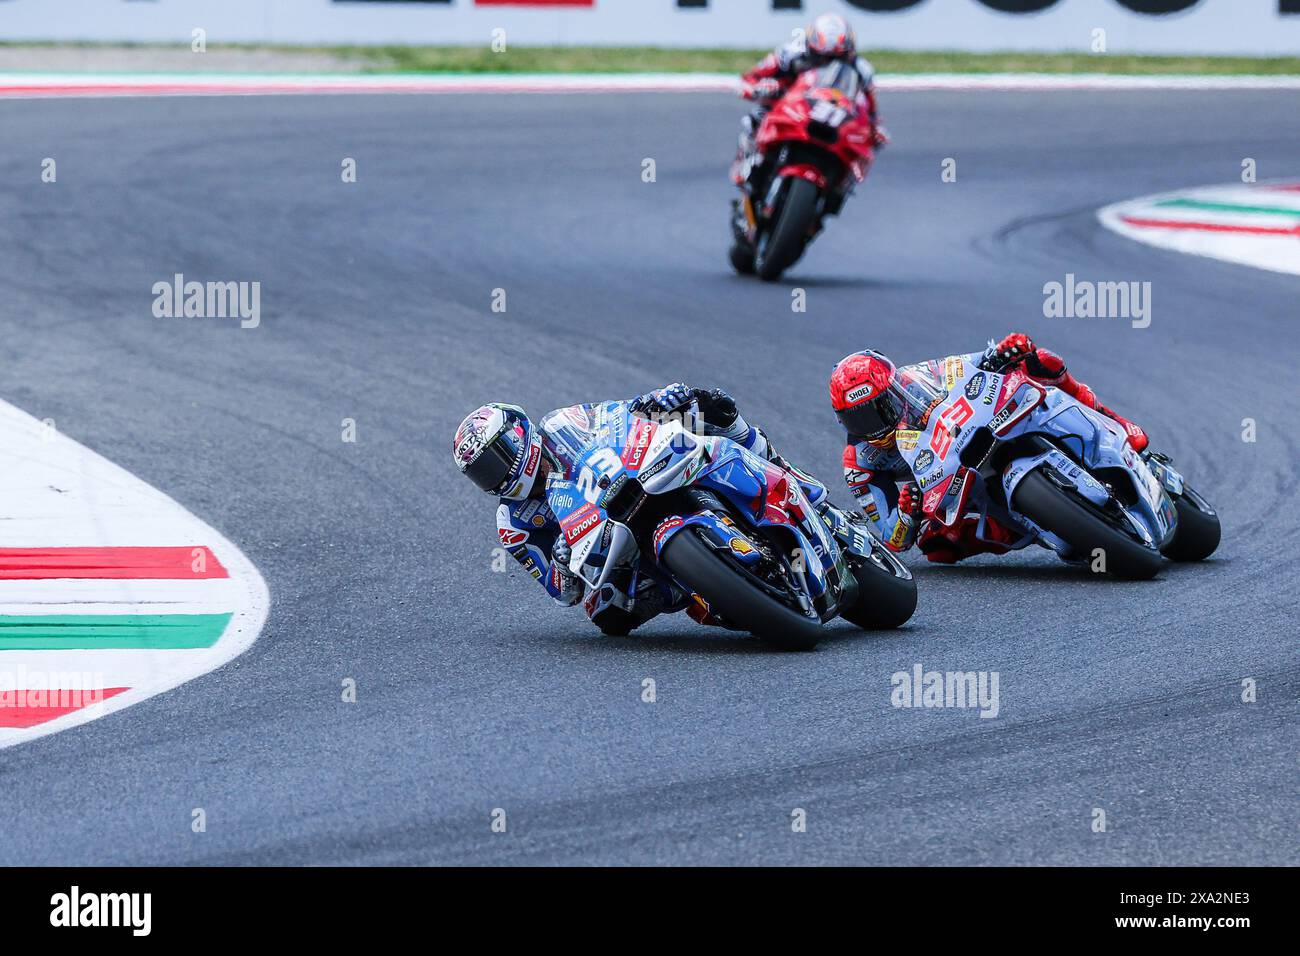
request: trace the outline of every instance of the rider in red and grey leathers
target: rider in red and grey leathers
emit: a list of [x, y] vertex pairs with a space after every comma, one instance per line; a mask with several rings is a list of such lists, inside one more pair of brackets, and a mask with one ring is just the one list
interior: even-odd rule
[[764, 116], [801, 73], [836, 60], [853, 65], [861, 78], [869, 116], [876, 137], [875, 146], [879, 148], [889, 141], [878, 119], [873, 66], [857, 53], [853, 30], [843, 18], [834, 14], [824, 14], [817, 17], [810, 26], [767, 56], [742, 77], [746, 97], [756, 102], [756, 108], [742, 120], [741, 153], [746, 156], [753, 148], [753, 141]]
[[1092, 389], [1069, 373], [1061, 356], [1035, 345], [1025, 333], [1012, 333], [984, 352], [956, 355], [898, 368], [883, 355], [870, 349], [847, 356], [836, 365], [830, 380], [831, 404], [847, 433], [844, 462], [846, 482], [883, 543], [898, 552], [917, 544], [930, 561], [951, 563], [979, 553], [1003, 554], [1019, 536], [987, 515], [983, 526], [971, 517], [947, 528], [920, 518], [921, 495], [913, 473], [896, 447], [896, 432], [900, 427], [921, 428], [937, 393], [945, 393], [952, 363], [974, 363], [989, 371], [1006, 372], [1018, 366], [1034, 380], [1061, 389], [1081, 403], [1119, 422], [1125, 428], [1130, 446], [1139, 453], [1147, 447], [1148, 438], [1141, 428], [1100, 403]]
[[[591, 593], [569, 567], [570, 551], [546, 496], [546, 476], [553, 471], [573, 480], [577, 463], [610, 403], [575, 405], [553, 411], [534, 424], [519, 406], [494, 403], [477, 408], [458, 426], [453, 445], [454, 464], [481, 489], [499, 498], [497, 528], [500, 544], [563, 606], [583, 602], [589, 618], [608, 634], [624, 634], [659, 613], [688, 609], [697, 620], [712, 623], [679, 587], [667, 586], [649, 575], [642, 578], [635, 594], [621, 594], [609, 584]], [[730, 395], [720, 389], [698, 389], [675, 382], [624, 403], [632, 414], [644, 417], [680, 416], [705, 434], [726, 437], [796, 476], [813, 506], [829, 507], [825, 485], [791, 465], [773, 451], [763, 431], [746, 423]]]

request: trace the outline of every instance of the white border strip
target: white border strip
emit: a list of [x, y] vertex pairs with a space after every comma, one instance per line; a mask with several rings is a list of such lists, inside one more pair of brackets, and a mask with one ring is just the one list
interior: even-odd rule
[[65, 730], [131, 706], [220, 667], [246, 651], [258, 637], [269, 612], [269, 592], [258, 570], [234, 544], [156, 488], [10, 404], [0, 401], [0, 444], [7, 460], [0, 474], [0, 500], [15, 519], [0, 525], [0, 545], [25, 547], [205, 544], [227, 570], [229, 578], [190, 580], [140, 579], [0, 580], [0, 614], [127, 613], [232, 613], [224, 632], [211, 647], [195, 649], [0, 650], [0, 667], [15, 684], [24, 674], [102, 674], [103, 687], [126, 686], [131, 689], [106, 700], [28, 728], [0, 728], [0, 749]]
[[1300, 194], [1280, 191], [1270, 192], [1267, 186], [1293, 183], [1294, 179], [1278, 179], [1247, 185], [1236, 183], [1197, 187], [1140, 197], [1108, 205], [1097, 210], [1097, 218], [1105, 228], [1137, 242], [1185, 254], [1212, 258], [1278, 273], [1300, 275], [1300, 235], [1263, 235], [1246, 232], [1220, 232], [1144, 226], [1131, 223], [1125, 219], [1204, 222], [1227, 224], [1277, 226], [1300, 225], [1300, 220], [1238, 211], [1206, 210], [1158, 206], [1160, 202], [1173, 199], [1188, 199], [1295, 208], [1300, 217]]
[[[690, 92], [735, 92], [740, 81], [732, 74], [706, 73], [561, 74], [355, 74], [102, 74], [0, 73], [0, 98], [184, 96], [324, 94]], [[1300, 76], [1214, 75], [1155, 76], [1096, 74], [1046, 74], [1024, 73], [980, 74], [933, 73], [881, 75], [877, 82], [884, 92], [951, 91], [1189, 90], [1300, 90]]]

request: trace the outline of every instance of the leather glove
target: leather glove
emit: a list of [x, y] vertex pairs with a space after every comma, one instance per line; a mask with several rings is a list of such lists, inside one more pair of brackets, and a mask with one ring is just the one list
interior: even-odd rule
[[920, 489], [916, 483], [909, 482], [900, 489], [898, 501], [898, 508], [899, 516], [910, 521], [914, 520], [920, 509], [921, 503]]
[[570, 548], [562, 535], [555, 540], [551, 550], [552, 565], [550, 569], [551, 583], [559, 594], [561, 602], [572, 604], [580, 597], [583, 589], [580, 581], [568, 566], [572, 556]]
[[709, 390], [697, 389], [692, 390], [694, 398], [698, 401], [701, 413], [705, 421], [710, 425], [724, 429], [730, 427], [736, 420], [739, 414], [735, 399], [723, 390], [717, 388]]
[[747, 99], [760, 101], [769, 99], [778, 95], [782, 89], [780, 81], [774, 78], [764, 78], [748, 84], [742, 89], [742, 96]]
[[631, 407], [632, 412], [639, 415], [668, 414], [681, 410], [696, 400], [696, 391], [681, 383], [674, 383], [640, 396], [633, 400]]
[[985, 370], [1001, 373], [1017, 364], [1033, 357], [1036, 351], [1036, 347], [1030, 338], [1023, 333], [1010, 333], [998, 343], [989, 347], [986, 351], [980, 363]]

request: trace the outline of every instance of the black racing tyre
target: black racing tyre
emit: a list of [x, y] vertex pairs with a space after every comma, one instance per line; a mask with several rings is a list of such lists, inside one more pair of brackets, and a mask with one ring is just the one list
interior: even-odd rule
[[791, 178], [786, 188], [782, 207], [775, 222], [759, 234], [755, 251], [754, 267], [759, 277], [766, 281], [774, 281], [801, 256], [816, 215], [819, 190], [815, 184], [803, 178]]
[[734, 270], [740, 275], [751, 275], [755, 272], [753, 248], [739, 242], [733, 242], [729, 252], [729, 260]]
[[766, 643], [783, 650], [812, 650], [824, 634], [819, 622], [783, 604], [759, 589], [690, 529], [685, 528], [668, 540], [660, 554], [660, 561], [678, 581], [699, 595], [727, 622], [751, 632]]
[[1162, 557], [1158, 549], [1146, 546], [1106, 521], [1102, 516], [1053, 482], [1036, 468], [1022, 478], [1013, 495], [1014, 507], [1043, 528], [1049, 530], [1064, 540], [1084, 559], [1088, 559], [1096, 549], [1102, 549], [1108, 572], [1121, 579], [1142, 580], [1153, 578], [1161, 569]]
[[850, 566], [858, 584], [858, 596], [853, 606], [840, 612], [840, 616], [857, 627], [868, 630], [889, 629], [899, 627], [911, 618], [916, 608], [917, 596], [915, 580], [905, 566], [881, 546], [875, 546], [872, 559], [854, 559]]
[[1181, 562], [1201, 561], [1210, 556], [1217, 548], [1221, 539], [1221, 526], [1217, 514], [1207, 501], [1189, 487], [1185, 486], [1184, 494], [1172, 496], [1178, 516], [1174, 537], [1164, 551], [1165, 556], [1171, 560]]

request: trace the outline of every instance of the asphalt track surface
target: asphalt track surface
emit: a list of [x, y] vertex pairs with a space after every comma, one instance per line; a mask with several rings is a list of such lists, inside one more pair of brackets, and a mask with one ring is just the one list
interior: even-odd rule
[[[905, 94], [882, 104], [895, 141], [848, 209], [780, 286], [733, 278], [725, 263], [726, 172], [740, 104], [714, 95], [333, 97], [0, 102], [3, 395], [159, 487], [234, 540], [263, 571], [273, 598], [268, 626], [250, 652], [219, 671], [96, 723], [0, 753], [0, 863], [1077, 863], [1296, 863], [1297, 573], [1295, 380], [1298, 279], [1147, 248], [1101, 230], [1093, 210], [1116, 199], [1237, 178], [1243, 157], [1256, 158], [1261, 177], [1299, 174], [1300, 136], [1291, 93], [1059, 93]], [[670, 617], [627, 639], [604, 639], [575, 611], [560, 611], [522, 571], [492, 571], [493, 509], [449, 464], [450, 435], [462, 414], [486, 399], [516, 400], [536, 412], [580, 400], [626, 396], [672, 379], [727, 387], [788, 456], [830, 480], [841, 503], [840, 440], [825, 404], [825, 374], [842, 353], [872, 344], [906, 359], [967, 350], [1016, 327], [1061, 351], [1105, 401], [1137, 418], [1221, 511], [1226, 539], [1215, 560], [1136, 585], [1094, 580], [1036, 551], [949, 568], [916, 561], [921, 606], [907, 628], [870, 635], [839, 625], [814, 654], [786, 655]], [[262, 281], [262, 325], [151, 317], [151, 285], [179, 271], [191, 278]], [[1153, 324], [1142, 331], [1121, 320], [1042, 318], [1042, 285], [1066, 276], [1153, 282]], [[890, 675], [919, 663], [930, 669], [999, 671], [1001, 713], [891, 708]], [[38, 182], [44, 156], [58, 158], [58, 184]], [[359, 182], [339, 182], [344, 156], [358, 159]], [[791, 287], [807, 290], [808, 312], [791, 313]], [[958, 159], [958, 182], [940, 182], [943, 158]], [[1239, 701], [1244, 677], [1258, 681], [1258, 703]], [[340, 441], [342, 418], [357, 420], [358, 442]], [[490, 812], [506, 809], [507, 833], [490, 833]], [[490, 312], [492, 289], [507, 290], [507, 313]], [[339, 701], [346, 677], [358, 681], [358, 703]], [[808, 810], [807, 833], [791, 832], [794, 807]], [[190, 832], [193, 808], [207, 811], [207, 833]], [[641, 182], [642, 158], [657, 160], [657, 182]], [[1245, 417], [1258, 422], [1258, 442], [1240, 440]], [[1107, 811], [1107, 833], [1092, 833], [1093, 808]], [[641, 702], [644, 678], [657, 681], [657, 703]]]

